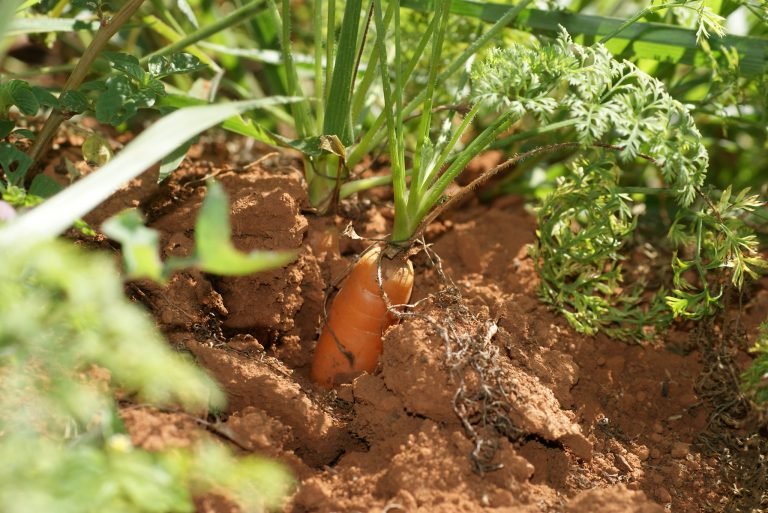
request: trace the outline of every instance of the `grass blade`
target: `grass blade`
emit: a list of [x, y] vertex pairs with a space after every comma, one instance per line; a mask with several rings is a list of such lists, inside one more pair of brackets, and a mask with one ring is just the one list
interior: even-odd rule
[[357, 56], [357, 40], [361, 17], [363, 17], [362, 0], [348, 0], [346, 4], [338, 44], [329, 95], [332, 100], [326, 107], [323, 131], [323, 135], [337, 135], [347, 147], [352, 141], [351, 127], [349, 121], [349, 116], [352, 99], [352, 86]]
[[15, 10], [19, 2], [15, 0], [11, 0], [9, 1], [5, 1], [0, 4], [0, 62], [5, 54], [6, 47], [10, 40], [5, 37], [10, 25], [12, 25], [15, 20], [14, 19]]
[[[17, 18], [12, 21], [8, 30], [5, 35], [9, 37], [38, 33], [63, 32], [72, 32], [76, 30], [81, 30], [85, 26], [89, 26], [90, 30], [95, 32], [99, 27], [99, 23], [95, 21], [89, 23], [80, 21], [74, 19], [41, 17], [36, 17], [32, 18]], [[5, 1], [3, 6], [0, 9], [6, 9]], [[14, 11], [11, 7], [10, 12]]]
[[[638, 22], [626, 28], [613, 40], [605, 44], [610, 51], [625, 58], [634, 57], [679, 64], [698, 65], [707, 65], [709, 59], [704, 52], [698, 50], [695, 30], [659, 23]], [[557, 34], [561, 25], [573, 36], [580, 35], [597, 38], [613, 33], [624, 23], [624, 19], [576, 13], [565, 11], [546, 11], [535, 9], [524, 9], [513, 23], [514, 27], [531, 29], [538, 33]], [[768, 68], [768, 40], [754, 37], [729, 35], [722, 38], [713, 35], [708, 42], [713, 52], [720, 53], [723, 48], [735, 47], [739, 54], [739, 72], [744, 75], [754, 75], [764, 73]], [[481, 19], [490, 23], [496, 21], [510, 7], [500, 4], [475, 2], [471, 0], [453, 0], [451, 10], [453, 14]], [[402, 5], [418, 11], [431, 12], [433, 8], [431, 0], [403, 0]]]

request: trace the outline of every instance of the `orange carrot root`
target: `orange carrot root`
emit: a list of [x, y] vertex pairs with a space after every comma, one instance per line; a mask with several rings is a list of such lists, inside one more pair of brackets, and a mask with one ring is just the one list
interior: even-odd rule
[[404, 304], [409, 300], [413, 286], [414, 274], [410, 261], [404, 258], [393, 260], [381, 258], [382, 288], [377, 282], [377, 272], [381, 251], [379, 246], [363, 255], [353, 268], [331, 305], [327, 320], [317, 344], [311, 370], [311, 379], [326, 389], [348, 381], [365, 371], [371, 372], [375, 369], [382, 351], [382, 335], [385, 329], [397, 321], [396, 317], [389, 313], [381, 291], [383, 287], [391, 305]]

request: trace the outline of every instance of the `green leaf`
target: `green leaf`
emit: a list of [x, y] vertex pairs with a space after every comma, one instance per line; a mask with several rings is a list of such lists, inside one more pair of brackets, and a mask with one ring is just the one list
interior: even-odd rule
[[31, 195], [38, 196], [42, 198], [47, 198], [52, 196], [64, 189], [64, 187], [47, 175], [41, 174], [35, 176], [30, 185], [28, 193]]
[[89, 101], [87, 96], [79, 91], [69, 90], [62, 93], [59, 98], [60, 109], [65, 113], [72, 113], [77, 114], [82, 113], [89, 109]]
[[114, 126], [118, 125], [125, 121], [135, 114], [137, 108], [133, 98], [137, 94], [137, 90], [130, 80], [124, 76], [115, 76], [107, 79], [106, 83], [107, 89], [99, 96], [95, 106], [95, 113], [98, 120], [103, 123], [110, 124]]
[[165, 281], [162, 262], [160, 258], [159, 241], [159, 234], [156, 230], [144, 227], [144, 218], [137, 209], [129, 209], [107, 219], [101, 226], [102, 231], [109, 237], [121, 244], [123, 259], [126, 271], [129, 277], [134, 279], [147, 278], [161, 283]]
[[23, 114], [30, 116], [36, 115], [40, 107], [40, 103], [30, 87], [28, 83], [18, 80], [10, 80], [5, 86], [14, 103]]
[[168, 56], [155, 56], [150, 59], [148, 65], [149, 72], [153, 78], [161, 78], [169, 75], [187, 73], [208, 68], [196, 57], [187, 53], [179, 53]]
[[[61, 32], [71, 32], [80, 28], [84, 28], [84, 21], [68, 18], [59, 18], [35, 17], [33, 18], [17, 18], [12, 21], [10, 28], [6, 33], [7, 37], [19, 36], [27, 34]], [[99, 27], [99, 21], [86, 22], [89, 29], [95, 32]], [[5, 0], [1, 3], [5, 6]]]
[[325, 134], [337, 136], [347, 145], [352, 144], [352, 134], [349, 122], [349, 113], [352, 100], [352, 89], [357, 53], [357, 36], [361, 18], [365, 19], [362, 7], [362, 0], [347, 0], [345, 4], [345, 10], [338, 42], [338, 46], [329, 93], [330, 101], [326, 107], [323, 130]]
[[83, 156], [87, 162], [102, 166], [111, 160], [114, 155], [108, 141], [104, 138], [96, 134], [90, 134], [85, 140], [82, 147]]
[[21, 185], [26, 174], [32, 162], [29, 156], [25, 153], [21, 151], [13, 145], [8, 143], [0, 143], [0, 164], [6, 176], [7, 181], [13, 185]]
[[[222, 123], [222, 128], [231, 132], [249, 137], [261, 142], [274, 146], [282, 143], [282, 139], [256, 123], [251, 119], [240, 116], [233, 116]], [[203, 105], [208, 105], [205, 101], [200, 99], [181, 95], [172, 94], [162, 98], [157, 105], [163, 108], [179, 108]]]
[[119, 70], [140, 83], [144, 82], [146, 74], [139, 61], [135, 56], [129, 54], [117, 52], [105, 52], [101, 53], [105, 58], [109, 60], [115, 70]]
[[[710, 57], [699, 49], [695, 30], [668, 24], [637, 22], [627, 27], [606, 45], [613, 54], [628, 58], [633, 57], [683, 64], [708, 66]], [[582, 35], [591, 38], [608, 35], [620, 27], [627, 20], [616, 18], [578, 13], [561, 10], [524, 9], [512, 25], [519, 28], [531, 29], [538, 34], [556, 35], [563, 27], [573, 36]], [[733, 47], [738, 51], [739, 59], [738, 73], [742, 75], [758, 75], [765, 72], [768, 52], [768, 40], [758, 37], [727, 35], [722, 38], [713, 36], [708, 42], [716, 54]], [[510, 7], [504, 4], [469, 0], [451, 0], [451, 14], [477, 18], [490, 23], [495, 22]], [[401, 5], [417, 11], [430, 12], [432, 8], [431, 0], [402, 0]]]
[[195, 140], [196, 139], [192, 139], [180, 146], [169, 155], [162, 159], [159, 171], [158, 182], [159, 183], [165, 180], [172, 172], [176, 170], [183, 161], [189, 149]]
[[200, 213], [196, 222], [195, 233], [196, 255], [199, 260], [199, 266], [203, 271], [226, 276], [231, 275], [243, 275], [275, 268], [283, 266], [295, 259], [298, 254], [294, 251], [254, 251], [247, 254], [237, 251], [230, 241], [231, 229], [229, 221], [229, 208], [227, 196], [221, 185], [211, 180], [208, 185], [208, 192], [201, 208]]
[[36, 134], [32, 130], [26, 129], [18, 129], [12, 132], [15, 137], [29, 139], [29, 140], [33, 140], [36, 138]]
[[8, 136], [11, 132], [14, 129], [15, 125], [14, 121], [10, 120], [0, 120], [0, 138], [4, 138]]
[[57, 98], [45, 88], [37, 86], [32, 86], [31, 89], [32, 92], [35, 96], [40, 106], [44, 107], [57, 108], [59, 107], [59, 102]]

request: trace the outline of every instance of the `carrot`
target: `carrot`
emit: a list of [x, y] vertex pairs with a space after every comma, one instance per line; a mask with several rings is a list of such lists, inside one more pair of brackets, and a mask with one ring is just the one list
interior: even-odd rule
[[[404, 256], [391, 260], [381, 256], [381, 247], [375, 247], [358, 259], [331, 305], [327, 320], [317, 344], [311, 370], [311, 378], [322, 387], [329, 388], [341, 383], [347, 382], [364, 371], [371, 372], [375, 369], [382, 351], [382, 333], [398, 320], [388, 311], [381, 289], [385, 291], [390, 304], [403, 304], [409, 300], [413, 286], [414, 274], [412, 264]], [[381, 288], [377, 279], [379, 262], [381, 262]]]

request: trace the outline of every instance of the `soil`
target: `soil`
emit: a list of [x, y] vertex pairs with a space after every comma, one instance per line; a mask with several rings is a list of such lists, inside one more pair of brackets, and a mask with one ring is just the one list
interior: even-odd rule
[[[203, 437], [214, 437], [238, 450], [274, 457], [292, 468], [298, 483], [284, 510], [292, 512], [658, 512], [745, 511], [758, 506], [765, 481], [765, 444], [753, 436], [757, 428], [741, 396], [717, 377], [748, 362], [745, 350], [768, 306], [768, 279], [758, 283], [744, 300], [739, 330], [730, 329], [736, 314], [697, 327], [682, 322], [655, 343], [642, 346], [578, 334], [537, 299], [537, 278], [525, 247], [535, 236], [535, 221], [518, 198], [503, 198], [490, 205], [467, 204], [427, 230], [424, 249], [413, 258], [416, 275], [414, 307], [404, 312], [400, 324], [387, 330], [380, 367], [329, 393], [312, 385], [307, 370], [327, 296], [333, 292], [356, 254], [369, 243], [340, 235], [350, 222], [361, 238], [378, 239], [389, 231], [392, 209], [380, 194], [342, 204], [339, 215], [322, 218], [309, 212], [302, 176], [291, 157], [275, 155], [253, 166], [220, 167], [202, 159], [189, 161], [164, 184], [156, 186], [156, 169], [135, 180], [86, 219], [94, 225], [124, 207], [140, 206], [150, 226], [161, 231], [164, 257], [191, 252], [194, 220], [204, 194], [205, 177], [215, 176], [230, 194], [234, 244], [240, 249], [296, 249], [299, 259], [282, 269], [239, 278], [220, 278], [192, 270], [177, 273], [166, 287], [143, 281], [130, 283], [128, 293], [148, 308], [174, 348], [188, 352], [219, 381], [230, 399], [226, 411], [196, 419], [188, 414], [125, 404], [121, 412], [135, 444], [148, 449], [188, 445]], [[227, 501], [207, 499], [198, 502], [199, 511], [234, 511]], [[750, 465], [734, 447], [751, 439]]]

